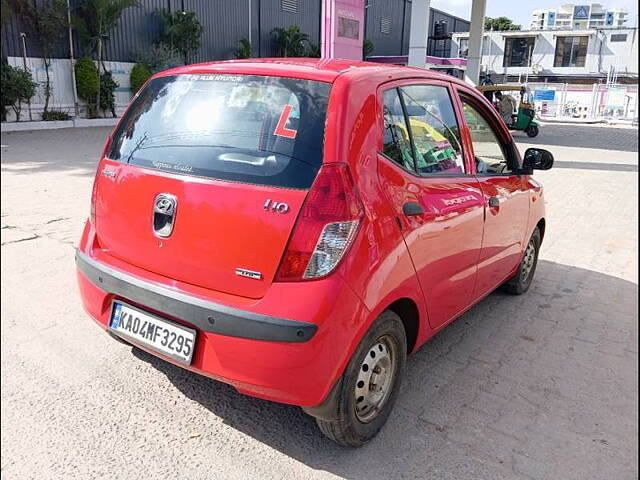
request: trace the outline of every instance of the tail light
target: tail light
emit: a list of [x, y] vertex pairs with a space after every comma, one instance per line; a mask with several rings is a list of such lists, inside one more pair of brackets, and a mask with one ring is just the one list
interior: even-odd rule
[[93, 183], [91, 198], [90, 211], [90, 218], [91, 224], [95, 227], [96, 202], [97, 190], [97, 177], [97, 173]]
[[315, 279], [325, 276], [335, 269], [355, 237], [364, 213], [363, 205], [357, 193], [346, 164], [327, 164], [322, 167], [307, 197], [298, 218], [276, 276], [276, 281], [295, 281]]
[[111, 146], [113, 136], [109, 135], [106, 140], [105, 145], [101, 154], [93, 184], [91, 197], [90, 214], [90, 219], [91, 223], [95, 226], [95, 215], [97, 191], [97, 181], [100, 174], [100, 168], [102, 159], [106, 158], [108, 152]]

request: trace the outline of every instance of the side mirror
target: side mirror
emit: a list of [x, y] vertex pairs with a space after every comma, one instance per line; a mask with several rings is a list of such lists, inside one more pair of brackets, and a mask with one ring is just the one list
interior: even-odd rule
[[554, 158], [552, 153], [546, 150], [537, 148], [530, 148], [525, 151], [523, 162], [523, 170], [548, 170], [552, 168], [554, 162]]

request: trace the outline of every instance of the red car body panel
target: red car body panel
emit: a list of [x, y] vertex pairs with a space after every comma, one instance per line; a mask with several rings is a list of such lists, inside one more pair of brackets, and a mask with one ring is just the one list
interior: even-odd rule
[[[291, 206], [291, 214], [265, 216], [262, 205], [274, 192], [274, 188], [244, 185], [136, 167], [101, 158], [96, 177], [95, 225], [88, 219], [79, 244], [78, 252], [98, 263], [162, 288], [254, 314], [284, 318], [316, 325], [318, 331], [307, 341], [296, 343], [239, 338], [198, 329], [192, 364], [183, 368], [232, 384], [241, 392], [266, 399], [303, 406], [320, 405], [342, 373], [358, 343], [377, 316], [391, 305], [412, 305], [417, 325], [409, 348], [416, 349], [516, 271], [527, 240], [538, 224], [544, 229], [544, 205], [541, 186], [527, 175], [494, 178], [476, 176], [472, 142], [456, 92], [463, 91], [490, 106], [484, 97], [456, 79], [426, 70], [347, 61], [304, 59], [265, 59], [186, 66], [157, 75], [224, 73], [275, 76], [332, 82], [326, 119], [323, 163], [346, 162], [365, 211], [356, 237], [336, 269], [326, 277], [312, 281], [282, 282], [272, 281], [307, 191], [279, 188], [276, 193]], [[471, 175], [449, 178], [414, 178], [379, 154], [382, 149], [381, 91], [395, 84], [440, 84], [449, 87], [460, 126], [466, 166]], [[85, 311], [104, 329], [108, 329], [112, 301], [117, 297], [161, 317], [193, 327], [183, 319], [107, 291], [78, 270], [78, 282]], [[150, 233], [152, 199], [156, 193], [172, 191], [178, 198], [175, 234], [166, 242]], [[232, 269], [244, 262], [260, 270], [265, 276], [261, 282], [233, 275]], [[402, 205], [409, 200], [420, 203], [426, 210], [423, 218], [409, 218], [402, 215]], [[203, 237], [198, 233], [222, 224], [228, 226], [226, 235], [218, 238]], [[514, 142], [506, 126], [492, 113], [505, 142]], [[493, 209], [487, 204], [490, 196], [501, 196], [501, 206]], [[114, 178], [101, 175], [102, 169], [113, 170]]]

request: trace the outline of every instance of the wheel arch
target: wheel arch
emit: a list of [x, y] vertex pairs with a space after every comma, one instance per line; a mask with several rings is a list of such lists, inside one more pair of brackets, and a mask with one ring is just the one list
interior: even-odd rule
[[418, 306], [414, 300], [408, 297], [403, 297], [394, 301], [381, 311], [390, 310], [399, 316], [405, 329], [407, 344], [407, 353], [411, 353], [415, 348], [420, 328], [420, 316]]
[[540, 232], [540, 242], [541, 244], [543, 240], [545, 235], [546, 225], [546, 221], [544, 217], [542, 217], [537, 223], [536, 225]]

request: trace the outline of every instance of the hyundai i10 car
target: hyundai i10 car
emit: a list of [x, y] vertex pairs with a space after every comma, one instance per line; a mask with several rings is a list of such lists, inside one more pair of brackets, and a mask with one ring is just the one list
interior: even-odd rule
[[232, 385], [243, 394], [299, 406], [315, 418], [322, 432], [341, 445], [358, 446], [370, 440], [385, 423], [397, 397], [407, 356], [497, 287], [518, 295], [530, 288], [546, 226], [543, 189], [531, 176], [534, 169], [550, 169], [554, 157], [542, 149], [529, 149], [522, 158], [506, 126], [480, 92], [457, 79], [422, 69], [338, 60], [300, 59], [264, 59], [191, 65], [158, 73], [138, 92], [106, 142], [95, 176], [89, 214], [76, 254], [78, 284], [85, 311], [110, 335], [184, 368]]

